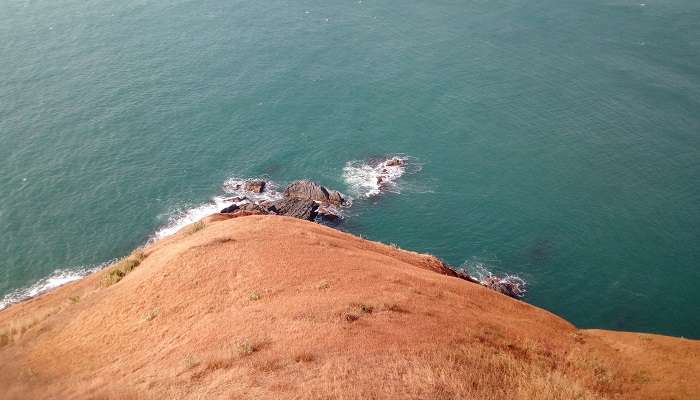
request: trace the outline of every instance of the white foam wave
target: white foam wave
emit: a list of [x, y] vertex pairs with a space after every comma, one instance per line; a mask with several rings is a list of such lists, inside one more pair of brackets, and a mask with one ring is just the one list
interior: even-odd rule
[[233, 204], [243, 204], [249, 202], [257, 202], [265, 200], [272, 201], [280, 199], [283, 195], [276, 190], [276, 184], [267, 180], [265, 190], [261, 193], [254, 193], [243, 190], [245, 182], [253, 179], [230, 178], [224, 182], [222, 189], [226, 195], [216, 196], [206, 203], [178, 209], [172, 212], [166, 225], [155, 232], [152, 239], [155, 240], [174, 234], [186, 226], [201, 220], [220, 211], [225, 208]]
[[43, 278], [29, 287], [16, 289], [5, 295], [0, 301], [0, 310], [1, 310], [13, 304], [29, 299], [70, 282], [78, 280], [91, 273], [100, 269], [111, 262], [110, 262], [91, 267], [74, 268], [57, 270], [47, 277]]
[[225, 197], [221, 196], [216, 196], [206, 203], [182, 209], [175, 210], [170, 216], [167, 224], [154, 233], [154, 239], [159, 239], [174, 234], [186, 226], [201, 220], [206, 217], [220, 211], [220, 210], [233, 204], [234, 202], [229, 200]]
[[509, 274], [498, 275], [493, 273], [486, 265], [480, 262], [475, 262], [471, 263], [465, 262], [462, 266], [462, 270], [467, 271], [469, 276], [482, 285], [513, 297], [520, 298], [524, 297], [527, 292], [527, 282], [517, 275]]
[[[378, 161], [360, 161], [356, 160], [347, 162], [343, 170], [343, 176], [345, 181], [355, 194], [366, 197], [370, 197], [378, 195], [383, 192], [390, 192], [399, 193], [398, 179], [407, 172], [407, 168], [410, 163], [409, 157], [402, 155], [394, 155]], [[399, 160], [399, 164], [393, 165], [395, 160]]]
[[[257, 202], [266, 200], [271, 201], [282, 199], [282, 194], [277, 191], [277, 185], [275, 182], [264, 179], [249, 179], [231, 178], [224, 181], [223, 188], [224, 193], [231, 195], [231, 197], [246, 197], [251, 201]], [[251, 181], [252, 180], [262, 180], [266, 182], [265, 189], [262, 193], [257, 193], [249, 192], [243, 189], [246, 182]]]

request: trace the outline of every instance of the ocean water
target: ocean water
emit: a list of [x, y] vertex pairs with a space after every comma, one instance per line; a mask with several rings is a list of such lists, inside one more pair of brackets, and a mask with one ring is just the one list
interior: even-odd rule
[[[369, 238], [436, 255], [454, 265], [519, 275], [530, 283], [526, 300], [550, 310], [581, 326], [644, 331], [700, 338], [700, 12], [697, 0], [511, 0], [359, 1], [7, 0], [0, 2], [0, 296], [4, 302], [70, 280], [187, 221], [216, 210], [230, 180], [264, 176], [280, 185], [305, 176], [354, 196], [342, 228]], [[388, 193], [368, 197], [366, 160], [393, 154], [409, 156], [409, 167]]]

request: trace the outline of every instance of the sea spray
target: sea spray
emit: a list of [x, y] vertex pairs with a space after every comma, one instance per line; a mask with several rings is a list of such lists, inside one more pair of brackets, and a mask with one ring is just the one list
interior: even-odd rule
[[354, 194], [363, 197], [373, 197], [385, 192], [400, 193], [400, 189], [398, 181], [406, 172], [414, 173], [420, 170], [421, 166], [412, 158], [401, 154], [381, 158], [365, 160], [355, 160], [347, 162], [343, 170], [343, 177], [346, 183]]
[[470, 277], [482, 285], [499, 292], [515, 298], [523, 298], [527, 292], [527, 282], [519, 276], [511, 274], [507, 274], [498, 275], [493, 273], [487, 266], [479, 262], [470, 263], [466, 262], [462, 265], [461, 269], [467, 272]]
[[161, 228], [155, 232], [151, 240], [156, 240], [174, 234], [186, 226], [199, 221], [218, 212], [223, 209], [234, 204], [240, 205], [248, 202], [273, 201], [278, 200], [282, 198], [282, 194], [278, 192], [276, 183], [272, 181], [266, 180], [266, 189], [261, 193], [256, 193], [244, 190], [246, 182], [259, 179], [255, 178], [243, 179], [245, 178], [229, 178], [222, 184], [222, 190], [224, 194], [215, 196], [205, 203], [183, 208], [176, 209], [170, 212], [170, 216], [168, 222]]
[[4, 296], [0, 301], [0, 311], [12, 304], [26, 300], [68, 283], [78, 280], [112, 263], [114, 260], [109, 261], [95, 266], [66, 268], [56, 270], [50, 275], [40, 280], [28, 287], [20, 288], [14, 290]]

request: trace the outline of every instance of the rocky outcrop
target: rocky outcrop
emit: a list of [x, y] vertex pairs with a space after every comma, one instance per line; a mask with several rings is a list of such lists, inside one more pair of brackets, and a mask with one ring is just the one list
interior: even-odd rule
[[288, 198], [308, 199], [323, 203], [327, 203], [337, 205], [344, 205], [346, 201], [340, 192], [334, 190], [330, 190], [323, 186], [315, 182], [308, 180], [301, 180], [290, 183], [284, 191], [284, 196]]
[[[346, 200], [340, 192], [329, 189], [310, 180], [301, 180], [291, 183], [285, 190], [282, 199], [274, 201], [265, 200], [259, 201], [244, 197], [235, 197], [229, 200], [236, 202], [221, 210], [221, 214], [231, 214], [243, 212], [253, 212], [257, 214], [268, 214], [281, 215], [313, 221], [318, 215], [325, 221], [337, 222], [341, 220], [339, 207], [346, 204]], [[258, 180], [245, 182], [241, 188], [250, 192], [259, 193], [265, 190], [266, 182]]]
[[[493, 274], [476, 281], [486, 287], [513, 298], [522, 298], [526, 292], [526, 282], [517, 276], [507, 275], [500, 277], [494, 275]], [[474, 282], [474, 279], [470, 278], [468, 279]]]
[[283, 215], [306, 220], [312, 221], [316, 218], [319, 205], [315, 201], [307, 199], [289, 198], [285, 198], [271, 203], [267, 208], [268, 211], [279, 215]]
[[242, 204], [233, 204], [221, 210], [220, 213], [233, 213], [239, 211], [257, 211], [262, 213], [267, 214], [268, 212], [266, 205], [262, 203], [247, 202]]
[[245, 191], [258, 194], [264, 192], [267, 185], [267, 182], [263, 180], [255, 179], [253, 180], [239, 181], [235, 181], [230, 184], [228, 188], [238, 191], [242, 190]]
[[254, 203], [250, 202], [239, 205], [233, 204], [221, 210], [220, 214], [238, 214], [242, 213], [251, 214], [268, 214], [281, 215], [313, 221], [318, 215], [317, 211], [319, 204], [313, 200], [293, 198], [285, 198], [272, 202], [266, 201]]
[[239, 209], [243, 211], [258, 211], [265, 214], [269, 212], [267, 208], [264, 204], [260, 203], [246, 203], [239, 206]]
[[233, 204], [221, 210], [220, 213], [225, 214], [235, 213], [240, 211], [253, 212], [257, 214], [269, 214], [269, 212], [266, 204], [262, 202], [258, 203], [250, 202], [240, 204]]

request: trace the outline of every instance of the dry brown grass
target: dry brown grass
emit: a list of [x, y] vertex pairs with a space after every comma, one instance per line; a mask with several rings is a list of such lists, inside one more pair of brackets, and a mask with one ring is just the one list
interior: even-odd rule
[[314, 361], [315, 359], [314, 355], [310, 352], [306, 351], [301, 351], [299, 352], [294, 354], [293, 358], [295, 362], [301, 362], [306, 363]]
[[0, 348], [12, 344], [21, 339], [23, 335], [39, 325], [53, 314], [59, 311], [62, 307], [58, 306], [49, 310], [45, 310], [41, 313], [19, 315], [15, 318], [0, 325]]
[[144, 321], [151, 321], [157, 317], [159, 315], [160, 311], [160, 310], [156, 308], [149, 311], [144, 315]]
[[[147, 247], [148, 259], [117, 285], [106, 288], [100, 284], [104, 271], [35, 299], [0, 312], [0, 385], [3, 399], [95, 398], [100, 399], [209, 399], [248, 398], [271, 399], [641, 399], [691, 399], [698, 391], [700, 344], [692, 341], [648, 335], [579, 330], [552, 314], [450, 275], [436, 259], [368, 241], [312, 223], [280, 217], [253, 216], [208, 222], [205, 230], [193, 235], [186, 230]], [[132, 259], [144, 261], [137, 253]]]
[[552, 369], [550, 360], [535, 358], [526, 360], [512, 353], [473, 343], [457, 345], [433, 351], [414, 352], [405, 350], [390, 350], [362, 359], [346, 357], [333, 358], [321, 366], [322, 376], [327, 377], [322, 384], [301, 394], [301, 398], [356, 399], [381, 398], [402, 399], [480, 399], [484, 400], [519, 399], [525, 400], [536, 399], [576, 400], [601, 399], [604, 394], [583, 386], [579, 381], [579, 370], [561, 371]]
[[261, 300], [262, 296], [259, 292], [255, 291], [248, 294], [248, 300], [253, 301]]

